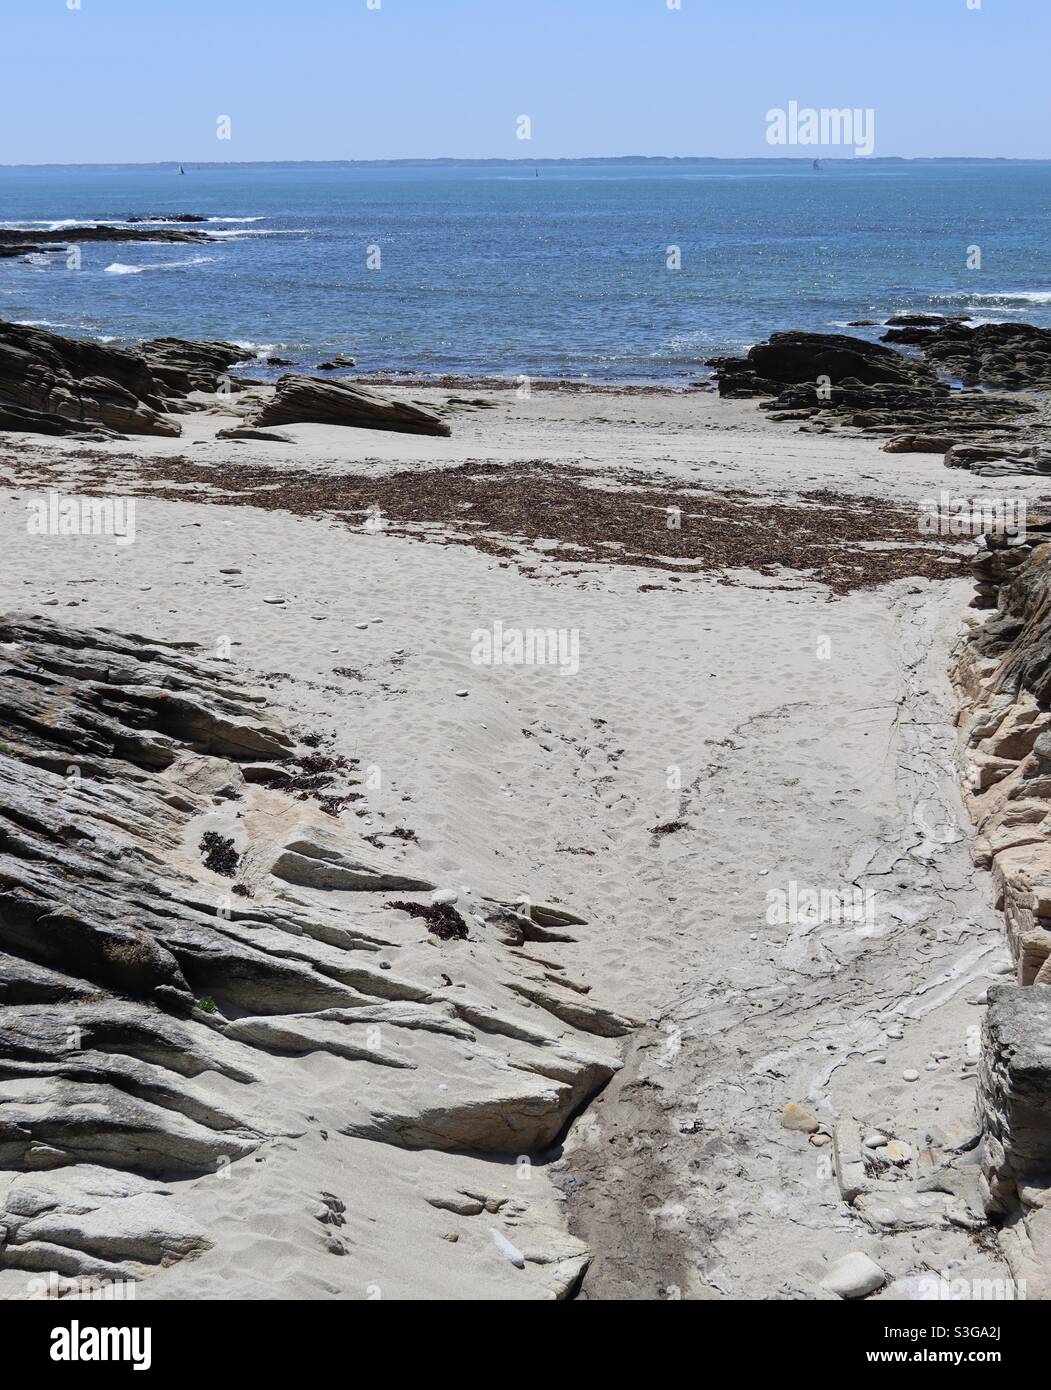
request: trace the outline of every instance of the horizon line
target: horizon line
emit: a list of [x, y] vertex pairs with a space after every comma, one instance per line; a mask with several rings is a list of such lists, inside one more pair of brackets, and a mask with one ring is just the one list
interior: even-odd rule
[[820, 162], [853, 165], [935, 163], [1051, 163], [1051, 157], [945, 155], [939, 156], [853, 156], [820, 154], [821, 146], [813, 146], [814, 153], [803, 155], [725, 156], [605, 155], [601, 156], [487, 157], [408, 157], [365, 159], [272, 159], [210, 161], [206, 160], [166, 159], [138, 161], [105, 160], [85, 161], [31, 161], [0, 164], [0, 169], [157, 169], [180, 167], [202, 169], [269, 167], [295, 165], [336, 168], [442, 166], [455, 167], [585, 165], [620, 164], [783, 164]]

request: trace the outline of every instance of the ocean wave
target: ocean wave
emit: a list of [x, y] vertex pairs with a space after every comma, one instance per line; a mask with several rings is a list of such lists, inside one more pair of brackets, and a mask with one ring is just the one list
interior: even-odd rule
[[241, 228], [241, 229], [209, 231], [208, 236], [213, 239], [234, 239], [250, 237], [266, 237], [286, 235], [308, 235], [308, 229], [257, 229]]
[[961, 304], [966, 307], [976, 301], [989, 304], [995, 307], [1007, 307], [1013, 304], [1051, 304], [1051, 290], [1029, 291], [977, 292], [930, 295], [929, 300], [934, 303]]
[[257, 216], [211, 216], [207, 218], [208, 223], [250, 223], [265, 220], [267, 220], [266, 216], [261, 215]]
[[248, 340], [232, 339], [233, 344], [246, 352], [246, 358], [254, 357], [262, 361], [284, 344], [271, 344], [258, 343]]
[[216, 258], [205, 256], [196, 256], [183, 261], [155, 263], [138, 266], [133, 266], [122, 263], [114, 263], [105, 268], [105, 273], [115, 275], [126, 275], [139, 274], [153, 270], [176, 270], [213, 262]]

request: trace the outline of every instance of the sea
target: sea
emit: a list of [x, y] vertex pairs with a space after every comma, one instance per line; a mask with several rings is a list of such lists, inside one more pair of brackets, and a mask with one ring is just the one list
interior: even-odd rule
[[62, 229], [77, 224], [196, 214], [216, 240], [209, 245], [83, 244], [79, 268], [52, 254], [0, 262], [0, 318], [121, 344], [159, 335], [236, 341], [259, 376], [275, 375], [271, 354], [307, 367], [338, 354], [352, 356], [363, 373], [567, 378], [586, 381], [682, 384], [707, 377], [706, 359], [743, 349], [778, 329], [844, 330], [876, 338], [879, 328], [845, 328], [852, 321], [908, 312], [959, 314], [974, 322], [1017, 320], [1051, 327], [1051, 162], [842, 160], [652, 161], [627, 159], [608, 162], [186, 165], [0, 167], [0, 227]]

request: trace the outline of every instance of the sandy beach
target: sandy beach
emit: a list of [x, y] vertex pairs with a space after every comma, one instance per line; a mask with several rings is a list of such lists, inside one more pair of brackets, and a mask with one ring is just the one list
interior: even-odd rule
[[[845, 1122], [909, 1150], [965, 1149], [974, 1136], [977, 1001], [1012, 965], [986, 874], [971, 862], [972, 827], [958, 791], [950, 655], [970, 622], [969, 540], [917, 535], [920, 503], [960, 484], [937, 455], [883, 453], [877, 440], [775, 424], [754, 404], [699, 391], [496, 390], [479, 383], [383, 390], [447, 410], [448, 439], [304, 424], [281, 427], [292, 443], [215, 439], [246, 412], [215, 396], [180, 418], [182, 437], [96, 443], [8, 433], [0, 450], [0, 610], [194, 647], [203, 664], [265, 697], [267, 712], [358, 770], [360, 799], [340, 810], [337, 833], [379, 867], [476, 901], [548, 903], [581, 923], [511, 952], [535, 994], [519, 993], [507, 1017], [600, 1050], [614, 1069], [543, 1149], [490, 1154], [394, 1144], [340, 1132], [340, 1115], [371, 1069], [327, 1051], [265, 1053], [254, 1105], [285, 1131], [233, 1166], [233, 1181], [184, 1177], [171, 1200], [211, 1242], [193, 1258], [160, 1263], [137, 1297], [507, 1298], [834, 1298], [822, 1282], [839, 1256], [864, 1250], [888, 1275], [878, 1298], [901, 1298], [910, 1278], [1005, 1278], [1004, 1258], [967, 1202], [909, 1183], [860, 1212], [845, 1205], [833, 1169], [831, 1135]], [[439, 940], [346, 892], [299, 891], [383, 938], [394, 973], [434, 990], [435, 974], [492, 993], [511, 967], [480, 926], [465, 940]], [[134, 498], [135, 538], [29, 534], [30, 504], [51, 494]], [[479, 637], [494, 631], [563, 633], [544, 661], [478, 661]], [[533, 988], [545, 979], [623, 1022], [613, 1037], [567, 1024]], [[342, 1249], [318, 1256], [320, 1193], [344, 1204]], [[466, 1036], [428, 1059], [427, 1085], [442, 1086], [476, 1045]], [[813, 921], [778, 906], [813, 890], [826, 895]], [[1036, 502], [1041, 480], [1019, 476], [1010, 489]], [[785, 1107], [799, 1106], [816, 1125], [786, 1129]], [[997, 480], [967, 477], [968, 493], [997, 492]], [[23, 1273], [5, 1269], [3, 1293], [15, 1297]], [[212, 1077], [213, 1099], [244, 1088]], [[964, 1218], [942, 1220], [946, 1201], [960, 1203]]]

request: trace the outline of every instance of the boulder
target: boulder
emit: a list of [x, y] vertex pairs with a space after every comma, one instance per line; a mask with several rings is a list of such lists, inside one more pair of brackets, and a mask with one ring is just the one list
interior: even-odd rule
[[391, 399], [359, 385], [318, 379], [296, 374], [287, 374], [279, 379], [275, 395], [249, 423], [257, 427], [309, 422], [448, 437], [450, 428], [437, 412], [421, 404]]
[[851, 1252], [834, 1262], [821, 1282], [822, 1287], [844, 1299], [856, 1299], [865, 1297], [882, 1287], [888, 1281], [885, 1272], [868, 1256], [862, 1252]]

